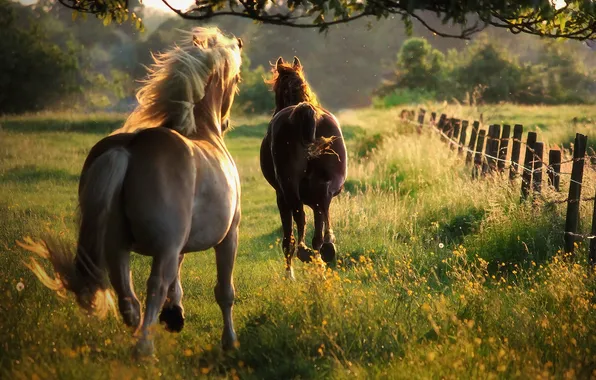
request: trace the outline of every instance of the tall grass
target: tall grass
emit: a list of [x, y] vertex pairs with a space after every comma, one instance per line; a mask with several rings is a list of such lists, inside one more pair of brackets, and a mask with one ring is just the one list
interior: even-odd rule
[[[284, 276], [278, 216], [273, 192], [259, 174], [258, 152], [264, 120], [244, 120], [225, 138], [240, 168], [243, 190], [241, 240], [235, 275], [238, 297], [234, 313], [241, 346], [237, 352], [225, 354], [218, 349], [222, 318], [211, 291], [216, 277], [212, 253], [189, 254], [182, 270], [187, 324], [181, 335], [171, 335], [156, 327], [157, 360], [137, 362], [130, 360], [131, 336], [115, 318], [100, 321], [78, 313], [71, 300], [57, 300], [22, 267], [23, 252], [14, 246], [14, 240], [26, 235], [37, 235], [47, 227], [74, 240], [74, 229], [70, 219], [75, 206], [77, 175], [88, 148], [99, 138], [75, 131], [65, 141], [63, 133], [46, 131], [26, 134], [11, 130], [0, 131], [0, 219], [1, 267], [0, 298], [0, 376], [10, 378], [120, 378], [193, 377], [267, 379], [294, 378], [483, 378], [587, 378], [594, 375], [596, 340], [594, 278], [587, 268], [585, 244], [580, 244], [574, 261], [562, 254], [564, 205], [548, 205], [547, 200], [563, 198], [567, 195], [546, 190], [544, 196], [525, 203], [519, 201], [519, 183], [497, 176], [473, 181], [461, 158], [428, 130], [419, 136], [411, 125], [399, 123], [396, 109], [348, 111], [339, 115], [346, 127], [350, 158], [347, 190], [333, 201], [331, 214], [339, 252], [337, 266], [325, 269], [296, 263], [297, 282], [287, 281]], [[134, 256], [133, 275], [142, 298], [150, 260]], [[561, 115], [561, 126], [576, 107], [543, 108], [536, 116], [536, 126], [542, 114]], [[588, 165], [584, 179], [584, 195], [591, 196], [596, 186], [596, 176]], [[589, 231], [592, 204], [582, 203], [582, 232]], [[555, 144], [562, 134], [557, 127], [549, 129], [549, 142]], [[531, 117], [518, 108], [506, 105], [514, 117]], [[560, 187], [569, 186], [565, 176]], [[485, 120], [495, 117], [484, 111]]]

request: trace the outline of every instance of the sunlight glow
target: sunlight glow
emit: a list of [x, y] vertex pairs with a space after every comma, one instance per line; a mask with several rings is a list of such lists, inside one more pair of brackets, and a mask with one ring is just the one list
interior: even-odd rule
[[[152, 8], [159, 10], [172, 12], [162, 0], [140, 0], [141, 3], [146, 6]], [[185, 10], [195, 4], [194, 0], [168, 0], [169, 4], [176, 9]]]

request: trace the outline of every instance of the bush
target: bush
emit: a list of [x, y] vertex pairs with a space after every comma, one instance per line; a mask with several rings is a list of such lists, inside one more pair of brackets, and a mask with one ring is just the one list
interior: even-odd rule
[[373, 106], [376, 108], [389, 108], [400, 105], [409, 104], [419, 104], [436, 99], [436, 93], [420, 89], [410, 89], [398, 88], [384, 96], [379, 96], [373, 97]]
[[275, 107], [273, 95], [265, 81], [270, 74], [266, 72], [263, 66], [259, 66], [254, 69], [250, 70], [250, 59], [243, 52], [243, 62], [241, 75], [242, 81], [239, 86], [240, 90], [238, 95], [235, 99], [234, 108], [242, 113], [261, 114], [271, 114]]
[[399, 89], [413, 90], [417, 93], [427, 93], [432, 94], [442, 91], [445, 70], [444, 59], [444, 55], [439, 51], [433, 48], [425, 39], [419, 38], [413, 38], [406, 41], [400, 50], [397, 56], [396, 68], [394, 72], [394, 80], [385, 82], [377, 92], [381, 96], [394, 96], [395, 91]]
[[480, 94], [474, 97], [486, 103], [512, 102], [524, 104], [544, 104], [593, 103], [596, 99], [595, 70], [586, 68], [574, 52], [572, 45], [556, 41], [542, 44], [533, 54], [529, 54], [525, 62], [519, 63], [519, 57], [498, 40], [491, 39], [485, 34], [480, 36], [462, 52], [450, 51], [447, 59], [424, 39], [414, 38], [405, 42], [398, 54], [393, 79], [384, 82], [375, 92], [378, 96], [372, 103], [377, 107], [390, 107], [407, 103], [418, 103], [430, 100], [450, 100], [454, 98], [464, 102], [469, 94]]

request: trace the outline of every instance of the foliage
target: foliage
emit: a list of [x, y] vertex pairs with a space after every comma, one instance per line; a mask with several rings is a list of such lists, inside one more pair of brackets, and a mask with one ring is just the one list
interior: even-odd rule
[[[325, 0], [289, 1], [275, 4], [265, 1], [230, 2], [223, 0], [203, 0], [188, 9], [182, 9], [163, 1], [173, 12], [186, 19], [204, 20], [223, 15], [231, 15], [271, 24], [305, 28], [314, 27], [325, 30], [331, 25], [349, 22], [365, 17], [385, 18], [398, 16], [411, 32], [413, 19], [419, 20], [425, 27], [439, 35], [452, 35], [442, 32], [424, 20], [423, 12], [433, 13], [441, 16], [444, 24], [450, 22], [462, 25], [461, 32], [451, 36], [466, 38], [481, 30], [487, 25], [508, 29], [516, 33], [520, 32], [544, 36], [583, 39], [593, 37], [594, 10], [596, 6], [593, 2], [580, 0], [565, 0], [566, 6], [556, 7], [550, 0], [526, 0], [513, 2], [493, 1], [460, 1], [444, 0], [436, 1], [422, 0], [402, 2], [387, 2], [344, 0]], [[134, 12], [129, 12], [128, 0], [60, 0], [63, 5], [80, 12], [96, 14], [108, 23], [114, 20], [121, 22], [126, 21], [130, 15], [138, 22], [138, 18]]]
[[0, 29], [2, 33], [0, 40], [0, 73], [0, 113], [15, 113], [38, 110], [59, 104], [63, 97], [78, 91], [77, 74], [79, 67], [71, 40], [67, 42], [67, 46], [64, 50], [49, 41], [47, 37], [47, 30], [41, 25], [34, 23], [32, 19], [33, 15], [28, 12], [23, 12], [23, 7], [18, 7], [9, 0], [0, 0]]
[[243, 52], [241, 77], [242, 79], [239, 92], [234, 101], [234, 108], [242, 113], [253, 114], [271, 114], [275, 107], [274, 98], [265, 80], [271, 77], [271, 73], [266, 72], [262, 65], [251, 70], [251, 62], [247, 54]]
[[451, 50], [446, 59], [426, 41], [418, 39], [409, 39], [402, 47], [398, 55], [392, 80], [385, 81], [376, 92], [382, 96], [374, 101], [376, 106], [386, 107], [407, 103], [407, 94], [419, 94], [418, 101], [423, 102], [432, 97], [436, 100], [456, 100], [465, 102], [471, 96], [485, 103], [513, 102], [525, 104], [560, 104], [593, 103], [596, 99], [596, 71], [586, 68], [573, 53], [577, 52], [563, 42], [551, 41], [539, 41], [534, 56], [527, 56], [524, 62], [520, 63], [520, 56], [501, 40], [492, 38], [485, 34], [481, 35], [462, 51]]

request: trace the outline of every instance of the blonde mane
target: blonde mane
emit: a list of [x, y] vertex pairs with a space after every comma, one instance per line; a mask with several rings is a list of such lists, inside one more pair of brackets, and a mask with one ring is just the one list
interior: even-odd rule
[[194, 112], [195, 104], [202, 100], [205, 95], [205, 87], [212, 73], [219, 72], [225, 83], [239, 74], [241, 61], [240, 51], [237, 39], [225, 37], [217, 27], [208, 28], [198, 27], [188, 31], [182, 31], [185, 37], [180, 43], [164, 53], [153, 55], [154, 62], [148, 69], [148, 77], [143, 81], [143, 85], [137, 92], [138, 105], [128, 118], [123, 127], [113, 133], [129, 132], [154, 127], [167, 127], [176, 131], [187, 137], [196, 131]]

